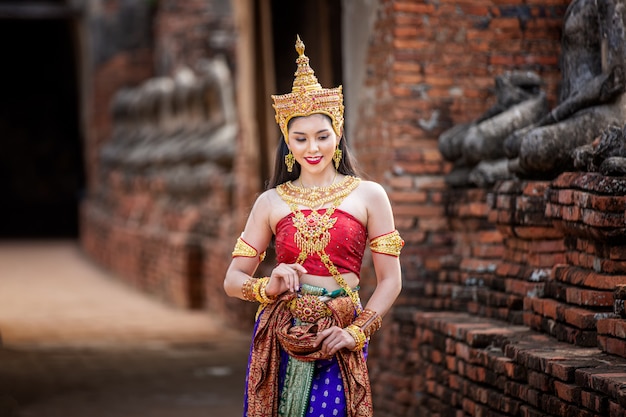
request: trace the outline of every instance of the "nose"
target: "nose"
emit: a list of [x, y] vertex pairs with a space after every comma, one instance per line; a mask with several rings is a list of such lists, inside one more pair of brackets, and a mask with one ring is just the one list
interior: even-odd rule
[[309, 141], [309, 152], [313, 153], [318, 151], [316, 150], [320, 149], [319, 148], [318, 144], [316, 140], [313, 140]]

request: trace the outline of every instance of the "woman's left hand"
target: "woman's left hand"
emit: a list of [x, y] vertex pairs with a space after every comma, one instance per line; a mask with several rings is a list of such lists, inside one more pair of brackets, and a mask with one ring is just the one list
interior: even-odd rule
[[330, 357], [337, 353], [340, 349], [345, 348], [349, 350], [354, 349], [356, 345], [354, 338], [345, 330], [337, 326], [334, 326], [317, 333], [317, 341], [320, 348], [321, 352]]

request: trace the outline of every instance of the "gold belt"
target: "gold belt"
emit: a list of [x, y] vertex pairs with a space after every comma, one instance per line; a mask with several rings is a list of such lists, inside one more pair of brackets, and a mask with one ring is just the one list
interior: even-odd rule
[[309, 294], [300, 294], [289, 302], [289, 309], [294, 317], [305, 323], [314, 323], [322, 318], [331, 316], [332, 314], [325, 301], [330, 298]]
[[[332, 312], [326, 303], [331, 300], [337, 297], [342, 297], [346, 296], [345, 291], [341, 290], [334, 291], [330, 293], [323, 288], [304, 284], [302, 284], [300, 293], [293, 299], [289, 301], [288, 306], [294, 318], [298, 319], [304, 323], [315, 323], [322, 318], [331, 316]], [[357, 287], [352, 291], [359, 291]]]

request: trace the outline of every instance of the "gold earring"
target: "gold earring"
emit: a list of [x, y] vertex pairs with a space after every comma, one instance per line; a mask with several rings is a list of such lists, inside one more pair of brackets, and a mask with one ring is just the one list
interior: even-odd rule
[[342, 155], [342, 151], [337, 147], [332, 158], [334, 162], [336, 170], [339, 166], [341, 161]]
[[285, 156], [285, 163], [287, 167], [288, 172], [292, 172], [293, 170], [293, 166], [295, 162], [295, 158], [291, 151], [288, 151], [290, 152], [286, 155]]

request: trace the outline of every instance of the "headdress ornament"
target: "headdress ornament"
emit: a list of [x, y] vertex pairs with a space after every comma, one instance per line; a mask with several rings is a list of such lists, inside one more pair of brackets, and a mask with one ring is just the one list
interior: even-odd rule
[[327, 115], [331, 118], [333, 129], [339, 137], [344, 120], [344, 111], [342, 86], [328, 89], [322, 88], [309, 64], [309, 58], [304, 54], [305, 46], [298, 35], [295, 48], [300, 56], [296, 59], [297, 67], [291, 93], [280, 95], [272, 95], [273, 103], [276, 114], [275, 118], [283, 134], [285, 142], [288, 143], [288, 124], [291, 118], [319, 113]]

